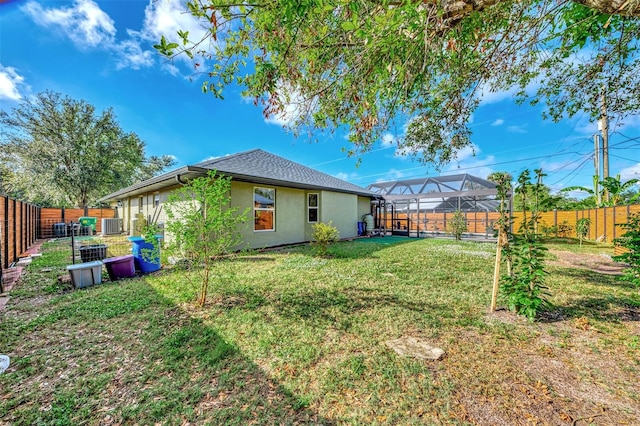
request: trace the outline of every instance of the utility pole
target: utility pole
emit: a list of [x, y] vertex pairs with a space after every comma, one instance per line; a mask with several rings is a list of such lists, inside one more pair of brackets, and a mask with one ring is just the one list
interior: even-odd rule
[[[603, 165], [602, 169], [603, 179], [604, 181], [609, 175], [609, 164], [608, 141], [608, 121], [607, 112], [606, 97], [606, 93], [603, 89], [601, 108], [600, 128], [602, 135], [602, 149]], [[604, 197], [605, 195], [605, 202], [609, 202], [609, 193], [605, 190]]]
[[597, 206], [600, 206], [601, 202], [601, 194], [599, 189], [600, 171], [600, 153], [599, 138], [599, 134], [593, 134], [594, 140], [594, 168], [595, 172], [593, 181], [594, 189], [594, 194], [596, 198]]

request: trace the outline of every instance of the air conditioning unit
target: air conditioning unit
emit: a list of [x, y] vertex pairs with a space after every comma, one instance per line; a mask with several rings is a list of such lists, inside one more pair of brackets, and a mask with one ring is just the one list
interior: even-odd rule
[[114, 235], [119, 234], [123, 232], [123, 223], [122, 219], [118, 218], [102, 218], [101, 223], [102, 235]]

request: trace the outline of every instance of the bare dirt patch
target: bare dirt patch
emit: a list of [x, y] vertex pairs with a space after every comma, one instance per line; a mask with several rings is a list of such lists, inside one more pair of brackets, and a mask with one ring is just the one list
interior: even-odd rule
[[556, 257], [556, 259], [547, 261], [547, 265], [572, 268], [586, 269], [598, 273], [610, 275], [620, 275], [626, 267], [624, 264], [613, 261], [610, 256], [602, 254], [575, 253], [567, 251], [551, 250], [548, 252]]

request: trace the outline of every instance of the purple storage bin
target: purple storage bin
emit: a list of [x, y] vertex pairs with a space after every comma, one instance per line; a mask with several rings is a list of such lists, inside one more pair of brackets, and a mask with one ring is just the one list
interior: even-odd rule
[[134, 259], [133, 255], [124, 255], [105, 259], [102, 261], [106, 268], [111, 282], [122, 278], [127, 278], [134, 277], [135, 275]]

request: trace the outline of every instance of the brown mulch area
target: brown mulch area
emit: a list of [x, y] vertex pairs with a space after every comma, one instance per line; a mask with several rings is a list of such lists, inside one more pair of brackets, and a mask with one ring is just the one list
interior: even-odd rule
[[[560, 318], [556, 321], [544, 322], [528, 325], [525, 319], [504, 309], [487, 315], [486, 320], [490, 324], [503, 324], [514, 335], [496, 339], [495, 334], [486, 334], [470, 329], [461, 330], [458, 336], [450, 337], [457, 343], [449, 348], [442, 372], [457, 385], [457, 405], [454, 410], [457, 420], [475, 425], [625, 425], [640, 424], [640, 381], [640, 361], [637, 350], [615, 350], [616, 345], [607, 345], [598, 329], [601, 325], [589, 318]], [[607, 255], [581, 254], [553, 250], [556, 259], [546, 264], [560, 267], [585, 269], [602, 274], [621, 274], [625, 266], [611, 260]], [[630, 316], [618, 315], [621, 335], [637, 335], [639, 329], [640, 310], [632, 308], [635, 314]]]

